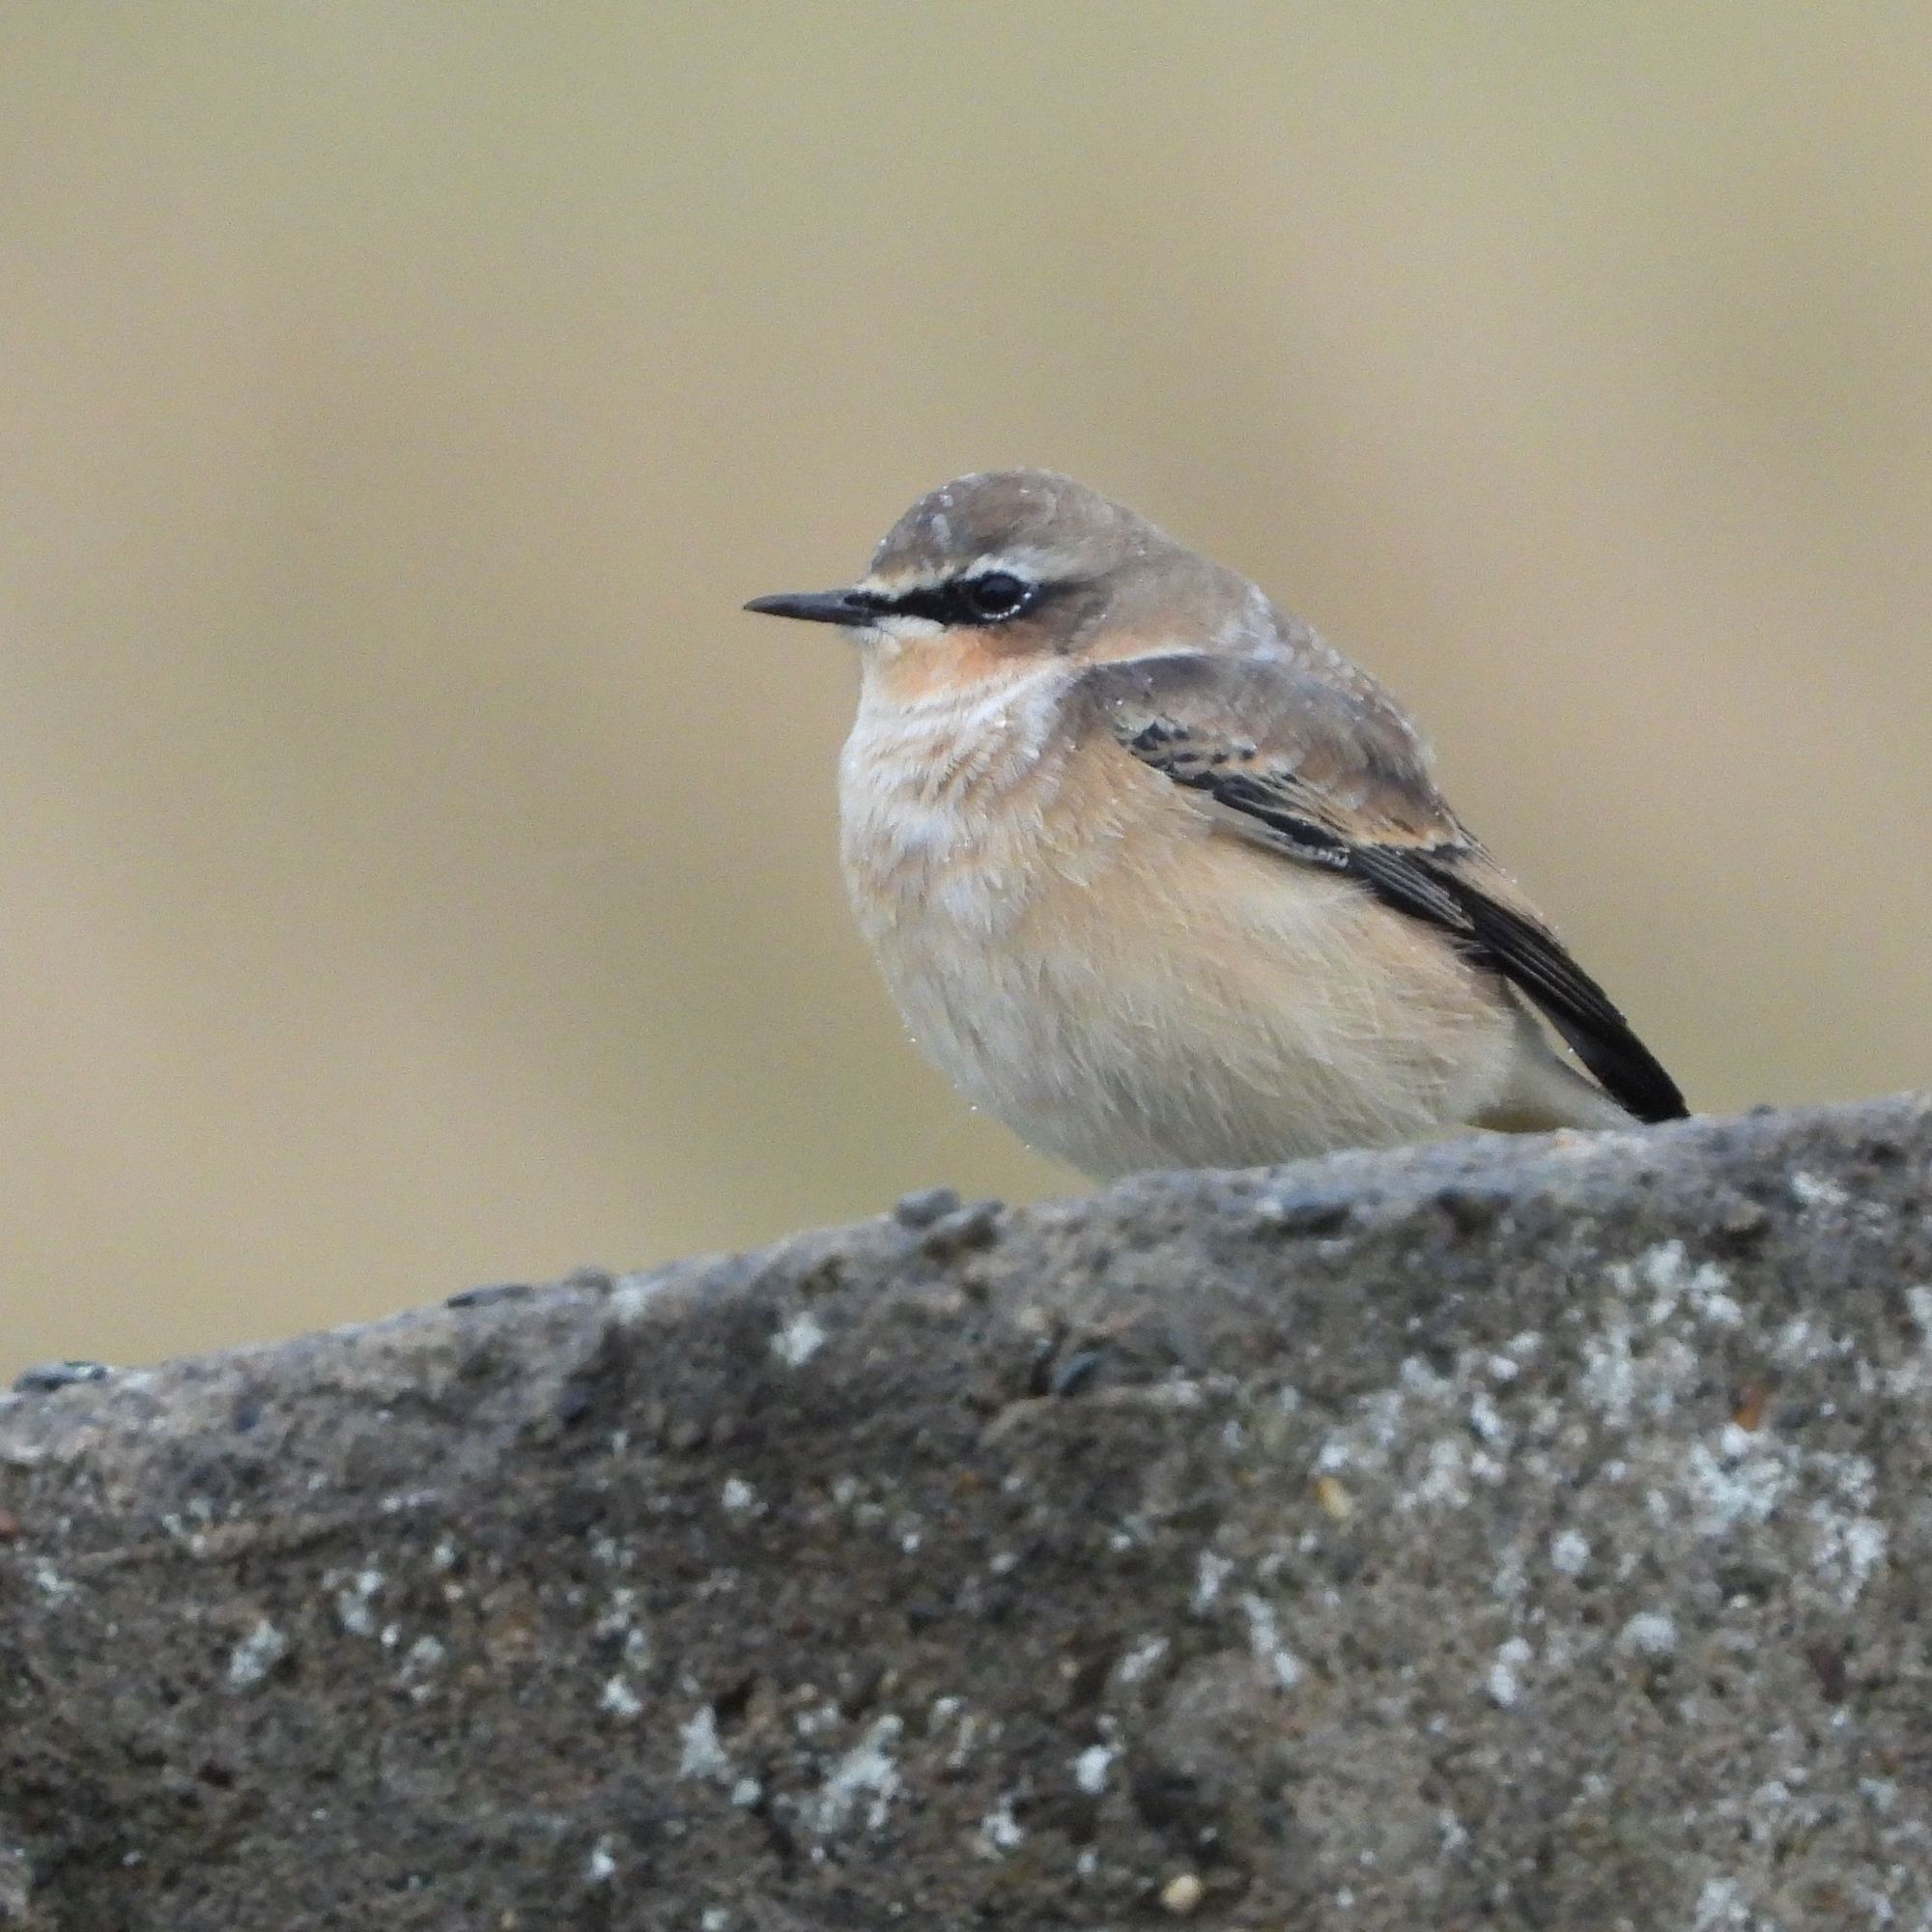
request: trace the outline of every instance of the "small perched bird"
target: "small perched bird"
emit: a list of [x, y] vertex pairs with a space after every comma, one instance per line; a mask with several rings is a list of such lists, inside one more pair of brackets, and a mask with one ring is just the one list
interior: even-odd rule
[[918, 500], [884, 537], [864, 579], [845, 589], [757, 598], [749, 611], [843, 627], [861, 649], [862, 695], [840, 765], [843, 867], [857, 919], [915, 1038], [965, 1094], [1038, 1149], [1099, 1178], [1152, 1167], [1259, 1164], [1333, 1149], [1397, 1144], [1461, 1128], [1603, 1128], [1683, 1117], [1680, 1091], [1521, 892], [1459, 822], [1435, 786], [1424, 742], [1391, 696], [1248, 582], [1077, 481], [1042, 470], [965, 475]]

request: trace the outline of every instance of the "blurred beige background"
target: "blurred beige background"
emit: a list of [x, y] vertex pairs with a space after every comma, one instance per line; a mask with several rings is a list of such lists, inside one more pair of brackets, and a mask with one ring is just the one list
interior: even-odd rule
[[831, 773], [853, 685], [842, 644], [738, 614], [746, 595], [838, 580], [913, 495], [957, 470], [1023, 460], [1072, 469], [1241, 565], [1391, 680], [1431, 725], [1453, 796], [1542, 898], [1703, 1107], [1863, 1094], [1932, 1080], [1932, 32], [1922, 9], [1000, 4], [160, 6], [22, 0], [0, 22], [0, 1364], [64, 1353], [125, 1360], [386, 1312], [474, 1282], [651, 1260], [869, 1211], [930, 1181], [1019, 1198], [1074, 1184], [963, 1110], [907, 1048], [848, 926], [837, 879]]

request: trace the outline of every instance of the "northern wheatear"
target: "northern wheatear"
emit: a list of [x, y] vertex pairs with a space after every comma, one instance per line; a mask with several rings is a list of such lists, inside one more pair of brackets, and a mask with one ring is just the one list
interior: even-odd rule
[[[1149, 1167], [1259, 1164], [1336, 1148], [1395, 1144], [1466, 1126], [1517, 1130], [1619, 1126], [1682, 1117], [1681, 1093], [1606, 996], [1442, 801], [1421, 737], [1390, 695], [1252, 584], [1076, 481], [1041, 470], [966, 475], [917, 501], [884, 538], [865, 578], [847, 589], [758, 598], [749, 610], [844, 627], [861, 646], [861, 699], [840, 766], [843, 865], [856, 916], [914, 1037], [967, 1095], [1040, 1150], [1101, 1178]], [[1570, 1065], [1539, 1014], [1594, 1078]]]

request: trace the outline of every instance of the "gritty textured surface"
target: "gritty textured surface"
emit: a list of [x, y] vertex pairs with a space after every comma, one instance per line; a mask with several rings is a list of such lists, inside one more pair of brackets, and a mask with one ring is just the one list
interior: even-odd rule
[[1932, 1925], [1932, 1102], [1909, 1100], [1570, 1142], [1470, 1144], [1243, 1175], [1143, 1179], [1084, 1201], [1009, 1214], [933, 1194], [873, 1223], [643, 1276], [496, 1292], [380, 1325], [0, 1401], [0, 1923], [82, 1932], [331, 1927], [683, 1927], [704, 1932], [887, 1927], [1203, 1925], [1718, 1932]]

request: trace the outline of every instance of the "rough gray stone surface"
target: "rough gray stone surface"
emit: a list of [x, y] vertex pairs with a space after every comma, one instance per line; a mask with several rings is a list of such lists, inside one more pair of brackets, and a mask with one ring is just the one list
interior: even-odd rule
[[1684, 1929], [1932, 1926], [1932, 1101], [1909, 1100], [1591, 1139], [1474, 1143], [1241, 1175], [1153, 1178], [1022, 1213], [924, 1197], [900, 1216], [639, 1276], [496, 1291], [392, 1322], [0, 1400], [0, 1923], [55, 1929], [681, 1927], [699, 1932], [930, 1926]]

